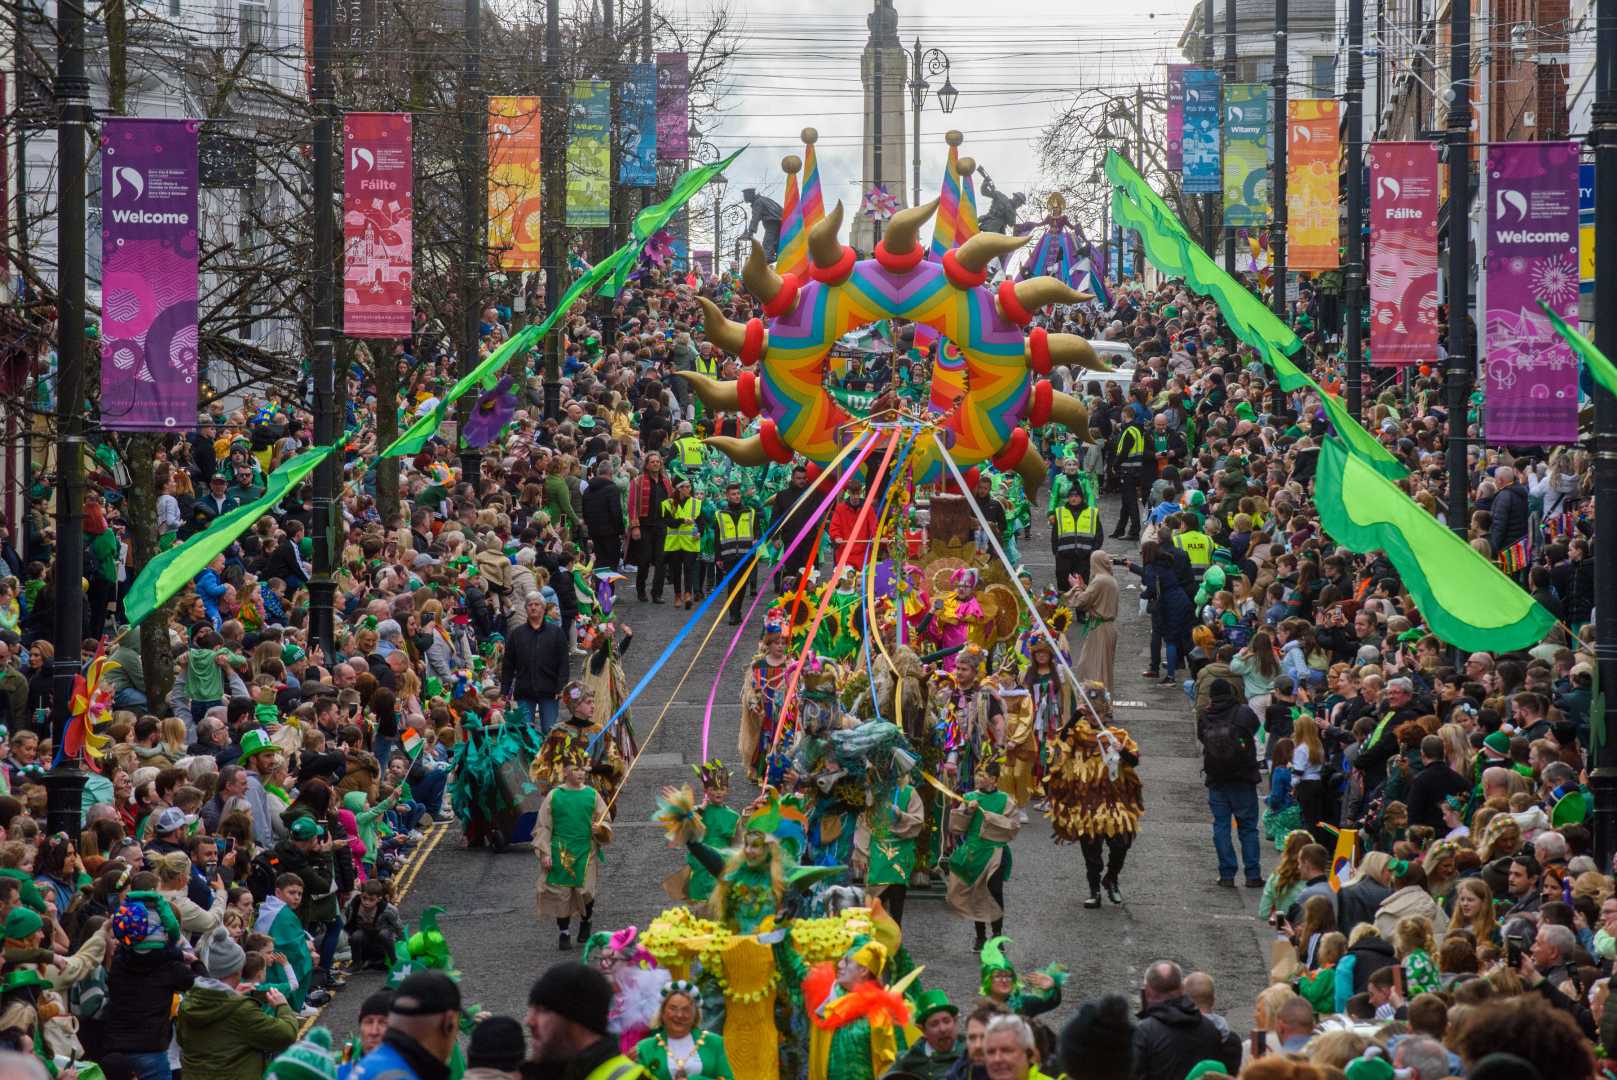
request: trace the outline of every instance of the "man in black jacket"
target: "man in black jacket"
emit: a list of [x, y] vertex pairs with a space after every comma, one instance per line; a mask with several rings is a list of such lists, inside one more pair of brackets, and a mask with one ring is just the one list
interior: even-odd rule
[[1220, 678], [1209, 686], [1209, 706], [1197, 719], [1197, 737], [1203, 749], [1203, 767], [1212, 817], [1213, 837], [1219, 865], [1218, 886], [1233, 888], [1237, 863], [1236, 852], [1229, 835], [1232, 817], [1239, 835], [1248, 888], [1261, 888], [1264, 883], [1260, 862], [1258, 782], [1260, 778], [1254, 739], [1260, 723], [1253, 709], [1237, 701], [1233, 685]]
[[1440, 832], [1444, 832], [1441, 807], [1444, 799], [1450, 795], [1464, 795], [1469, 793], [1472, 785], [1446, 762], [1443, 740], [1435, 735], [1427, 735], [1422, 740], [1420, 749], [1423, 766], [1410, 783], [1407, 799], [1410, 825], [1428, 825]]
[[625, 519], [622, 496], [612, 477], [611, 462], [601, 461], [596, 468], [595, 474], [583, 494], [582, 507], [582, 518], [594, 552], [595, 565], [598, 569], [615, 568], [621, 561]]
[[1497, 555], [1527, 535], [1529, 523], [1529, 494], [1526, 487], [1519, 481], [1513, 468], [1507, 466], [1498, 468], [1494, 477], [1498, 490], [1490, 506], [1491, 520], [1489, 539], [1493, 553]]
[[[771, 505], [770, 528], [784, 548], [811, 518], [820, 501], [819, 497], [811, 497], [800, 506], [796, 505], [809, 485], [806, 467], [798, 466], [793, 468], [789, 485], [774, 496]], [[778, 593], [795, 588], [799, 576], [814, 555], [812, 542], [800, 544], [788, 559], [783, 559], [777, 569], [775, 588]]]
[[1125, 412], [1127, 421], [1111, 445], [1112, 456], [1116, 463], [1121, 495], [1119, 521], [1112, 531], [1114, 540], [1138, 539], [1141, 529], [1140, 510], [1141, 498], [1147, 482], [1146, 463], [1154, 459], [1147, 452], [1147, 440], [1136, 412]]
[[508, 635], [500, 677], [503, 694], [515, 701], [522, 718], [530, 724], [537, 718], [542, 734], [548, 734], [557, 721], [560, 690], [570, 678], [570, 658], [566, 635], [559, 623], [548, 621], [546, 600], [537, 592], [530, 592], [526, 599], [526, 622], [515, 627]]
[[1427, 711], [1416, 700], [1412, 681], [1406, 677], [1397, 677], [1388, 681], [1384, 690], [1377, 725], [1358, 752], [1353, 763], [1364, 776], [1363, 789], [1367, 798], [1386, 781], [1388, 763], [1398, 752], [1399, 746], [1395, 731], [1404, 723], [1416, 719]]
[[1143, 1008], [1134, 1035], [1134, 1077], [1138, 1080], [1181, 1080], [1200, 1061], [1212, 1059], [1222, 1062], [1227, 1073], [1233, 1077], [1240, 1069], [1242, 1054], [1240, 1039], [1234, 1032], [1222, 1033], [1212, 1020], [1204, 1016], [1183, 990], [1183, 975], [1178, 965], [1168, 960], [1154, 963], [1147, 971], [1142, 987]]

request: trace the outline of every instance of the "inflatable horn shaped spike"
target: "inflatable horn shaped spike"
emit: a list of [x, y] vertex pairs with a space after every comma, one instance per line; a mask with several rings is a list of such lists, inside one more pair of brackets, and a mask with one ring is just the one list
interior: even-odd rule
[[1092, 295], [1072, 289], [1053, 276], [1040, 276], [1015, 284], [1014, 289], [1017, 300], [1028, 312], [1035, 312], [1050, 304], [1071, 304], [1093, 299]]
[[928, 203], [898, 212], [889, 221], [884, 229], [883, 240], [886, 251], [892, 255], [907, 255], [917, 247], [919, 229], [937, 210], [939, 203], [937, 198]]
[[815, 266], [824, 269], [836, 267], [842, 258], [843, 246], [839, 236], [843, 218], [843, 203], [839, 200], [834, 208], [809, 230], [808, 245], [811, 260]]
[[[1087, 409], [1083, 403], [1075, 397], [1058, 391], [1051, 394], [1050, 419], [1065, 426], [1083, 443], [1092, 441], [1089, 430]], [[1056, 335], [1052, 335], [1052, 345]]]
[[709, 340], [727, 353], [739, 356], [745, 344], [745, 326], [729, 321], [711, 301], [704, 297], [697, 296], [698, 301], [702, 307], [704, 315], [704, 329]]
[[705, 408], [713, 412], [740, 412], [737, 383], [733, 381], [719, 381], [703, 374], [692, 371], [675, 371], [675, 375], [683, 378], [691, 385], [692, 391]]
[[1091, 371], [1107, 372], [1112, 370], [1096, 353], [1089, 341], [1076, 335], [1052, 333], [1048, 338], [1052, 363], [1056, 365], [1076, 365]]
[[[1030, 447], [1015, 467], [1015, 472], [1021, 477], [1025, 491], [1030, 498], [1041, 488], [1046, 478], [1048, 470], [1046, 463], [1040, 454]], [[1084, 426], [1087, 434], [1087, 422]]]
[[1017, 237], [996, 233], [978, 233], [970, 238], [956, 250], [955, 257], [961, 266], [972, 272], [981, 272], [996, 258], [1005, 256], [1026, 244], [1029, 237]]
[[744, 439], [722, 436], [712, 436], [704, 440], [705, 444], [724, 453], [739, 466], [761, 466], [769, 464], [771, 460], [759, 436], [753, 435]]
[[781, 290], [783, 283], [782, 279], [771, 267], [760, 243], [754, 238], [751, 242], [751, 250], [742, 272], [742, 279], [745, 287], [750, 293], [765, 304], [772, 302]]

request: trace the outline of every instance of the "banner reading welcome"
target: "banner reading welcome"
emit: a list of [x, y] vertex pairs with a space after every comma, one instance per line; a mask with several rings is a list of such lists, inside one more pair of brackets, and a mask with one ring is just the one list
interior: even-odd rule
[[1287, 214], [1288, 266], [1295, 271], [1320, 271], [1334, 269], [1340, 265], [1338, 205], [1337, 200], [1340, 149], [1337, 100], [1331, 99], [1304, 99], [1288, 101]]
[[1221, 78], [1216, 71], [1190, 67], [1183, 74], [1182, 185], [1186, 194], [1217, 194], [1221, 189], [1220, 101], [1221, 95]]
[[1369, 179], [1371, 196], [1368, 277], [1370, 304], [1370, 354], [1373, 364], [1400, 366], [1436, 360], [1438, 339], [1438, 146], [1427, 142], [1381, 142], [1370, 146]]
[[490, 96], [488, 108], [488, 247], [498, 254], [500, 268], [510, 270], [535, 270], [540, 268], [542, 200], [541, 195], [541, 169], [542, 131], [539, 96]]
[[566, 189], [566, 224], [570, 227], [595, 228], [610, 225], [610, 149], [608, 143], [610, 123], [610, 83], [596, 80], [574, 80], [570, 99]]
[[344, 115], [344, 277], [343, 334], [353, 337], [404, 338], [412, 333], [413, 229], [412, 122], [410, 114], [358, 112]]
[[1223, 177], [1225, 227], [1265, 227], [1271, 218], [1269, 168], [1270, 143], [1269, 88], [1261, 84], [1229, 84], [1224, 87], [1223, 101], [1224, 139]]
[[689, 79], [688, 54], [681, 52], [657, 53], [657, 155], [659, 160], [683, 162], [690, 154], [689, 123]]
[[1495, 143], [1488, 148], [1489, 198], [1485, 213], [1487, 223], [1485, 345], [1486, 368], [1485, 423], [1488, 443], [1515, 445], [1576, 442], [1578, 437], [1578, 370], [1575, 355], [1539, 307], [1540, 301], [1567, 321], [1576, 321], [1579, 285], [1578, 176], [1579, 148], [1572, 142]]
[[629, 186], [655, 186], [657, 177], [657, 74], [655, 64], [638, 63], [630, 66], [630, 78], [621, 84], [620, 109], [624, 128], [621, 138], [623, 149], [618, 178], [620, 183]]
[[102, 271], [101, 422], [106, 429], [125, 431], [192, 431], [197, 418], [198, 302], [198, 120], [108, 117], [103, 124], [102, 172], [103, 262]]

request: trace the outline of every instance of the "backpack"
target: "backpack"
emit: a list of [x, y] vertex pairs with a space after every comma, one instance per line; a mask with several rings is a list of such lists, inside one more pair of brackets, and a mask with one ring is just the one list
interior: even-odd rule
[[281, 859], [271, 851], [261, 851], [251, 860], [245, 879], [241, 882], [251, 893], [256, 904], [261, 904], [274, 893], [276, 880], [280, 873]]
[[1204, 772], [1209, 780], [1216, 782], [1226, 779], [1249, 776], [1254, 762], [1254, 747], [1250, 733], [1237, 728], [1233, 721], [1234, 709], [1227, 716], [1214, 720], [1210, 714], [1204, 716], [1201, 734]]

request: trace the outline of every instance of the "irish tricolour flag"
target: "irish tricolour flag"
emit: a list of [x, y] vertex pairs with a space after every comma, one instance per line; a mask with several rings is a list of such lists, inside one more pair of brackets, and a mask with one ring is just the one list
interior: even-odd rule
[[400, 746], [412, 762], [419, 756], [423, 746], [423, 741], [420, 733], [413, 728], [407, 728], [402, 734], [400, 741]]

